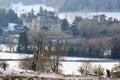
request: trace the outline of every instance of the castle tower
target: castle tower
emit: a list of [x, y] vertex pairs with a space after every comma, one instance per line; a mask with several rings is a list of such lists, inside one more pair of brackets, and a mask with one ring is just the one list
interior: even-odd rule
[[32, 25], [31, 29], [34, 30], [35, 30], [35, 19], [33, 17], [32, 21]]
[[37, 18], [37, 29], [40, 30], [40, 22], [41, 20], [39, 15]]

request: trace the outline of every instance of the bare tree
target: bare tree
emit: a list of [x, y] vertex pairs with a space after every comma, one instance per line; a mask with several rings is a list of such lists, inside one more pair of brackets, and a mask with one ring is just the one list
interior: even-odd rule
[[8, 66], [9, 66], [7, 62], [0, 62], [0, 67], [2, 67], [5, 71]]
[[90, 74], [92, 67], [91, 63], [88, 61], [84, 61], [86, 62], [83, 62], [79, 69], [79, 72], [84, 75], [87, 76], [89, 74]]
[[[59, 43], [59, 40], [54, 46], [51, 41], [47, 42], [48, 43], [46, 48], [44, 44], [45, 38], [45, 37], [42, 33], [38, 33], [38, 34], [32, 37], [31, 38], [31, 44], [30, 46], [33, 51], [34, 51], [34, 55], [32, 59], [31, 57], [31, 60], [27, 61], [31, 64], [28, 65], [31, 65], [31, 69], [35, 71], [46, 72], [50, 72], [59, 73], [59, 69], [61, 57], [65, 50], [65, 49], [62, 45], [62, 43]], [[25, 66], [25, 61], [23, 61], [23, 62]]]
[[114, 66], [112, 69], [112, 73], [113, 77], [118, 78], [120, 78], [120, 63], [115, 65]]
[[54, 73], [59, 73], [59, 67], [61, 64], [60, 63], [62, 54], [63, 56], [65, 52], [65, 47], [62, 46], [62, 44], [58, 44], [56, 45], [55, 46], [50, 48], [49, 50], [51, 50], [48, 52], [51, 52], [51, 56], [50, 63], [51, 68]]
[[34, 48], [35, 53], [34, 56], [34, 65], [33, 63], [34, 67], [34, 70], [36, 70], [36, 66], [38, 62], [38, 59], [42, 57], [43, 55], [42, 51], [43, 45], [42, 47], [43, 41], [43, 37], [40, 33], [35, 41], [36, 41]]
[[104, 73], [104, 69], [101, 65], [97, 65], [99, 66], [96, 66], [92, 69], [95, 69], [93, 71], [95, 75], [99, 76], [100, 79], [102, 75], [103, 77]]
[[30, 34], [29, 38], [29, 42], [30, 46], [29, 44], [30, 49], [34, 52], [34, 56], [32, 58], [28, 58], [24, 59], [27, 61], [22, 60], [24, 61], [20, 62], [22, 63], [21, 66], [24, 67], [26, 66], [22, 66], [25, 65], [27, 66], [26, 64], [29, 63], [28, 65], [29, 67], [26, 68], [31, 69], [35, 71], [36, 71], [40, 70], [38, 71], [43, 72], [44, 72], [45, 69], [44, 69], [46, 62], [45, 57], [46, 59], [45, 54], [46, 53], [43, 45], [43, 34], [39, 32], [31, 32], [33, 33], [28, 33]]
[[8, 44], [9, 52], [14, 52], [14, 37], [12, 36], [11, 35], [8, 39], [8, 43], [7, 41]]

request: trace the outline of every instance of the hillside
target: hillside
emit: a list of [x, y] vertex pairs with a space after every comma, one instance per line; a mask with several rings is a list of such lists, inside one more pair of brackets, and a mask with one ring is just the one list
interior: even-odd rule
[[[119, 11], [120, 11], [120, 7], [119, 3], [120, 5], [120, 0], [49, 0], [51, 1], [45, 0], [20, 0], [24, 3], [23, 4], [27, 5], [34, 4], [44, 4], [48, 6], [53, 7], [62, 12], [66, 12], [81, 11], [90, 11], [97, 12], [95, 11], [104, 12]], [[21, 2], [17, 0], [0, 0], [0, 8], [9, 8], [7, 7], [11, 5], [9, 4], [13, 2], [17, 3], [15, 2]]]
[[80, 11], [78, 10], [85, 11], [98, 11], [102, 12], [103, 10], [103, 12], [110, 11], [120, 11], [120, 7], [119, 3], [120, 5], [120, 0], [66, 0], [66, 1], [62, 7], [61, 7], [60, 11]]

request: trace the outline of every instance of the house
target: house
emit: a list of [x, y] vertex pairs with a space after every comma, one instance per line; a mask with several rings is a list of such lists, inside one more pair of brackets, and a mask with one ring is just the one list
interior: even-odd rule
[[29, 18], [27, 14], [26, 16], [28, 17], [23, 16], [20, 17], [23, 19], [23, 25], [25, 26], [29, 26], [27, 27], [31, 30], [36, 30], [34, 31], [38, 30], [42, 30], [46, 29], [44, 30], [55, 31], [61, 31], [61, 27], [60, 20], [59, 21], [58, 17], [56, 17], [54, 12], [46, 12], [45, 15], [40, 16], [42, 15], [37, 15], [31, 18]]

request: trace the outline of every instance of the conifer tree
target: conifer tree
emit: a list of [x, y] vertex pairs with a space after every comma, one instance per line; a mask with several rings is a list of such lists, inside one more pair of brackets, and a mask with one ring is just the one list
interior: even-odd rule
[[17, 52], [22, 53], [27, 53], [28, 51], [28, 42], [27, 33], [28, 32], [24, 31], [20, 34], [19, 39], [19, 41], [17, 49]]

